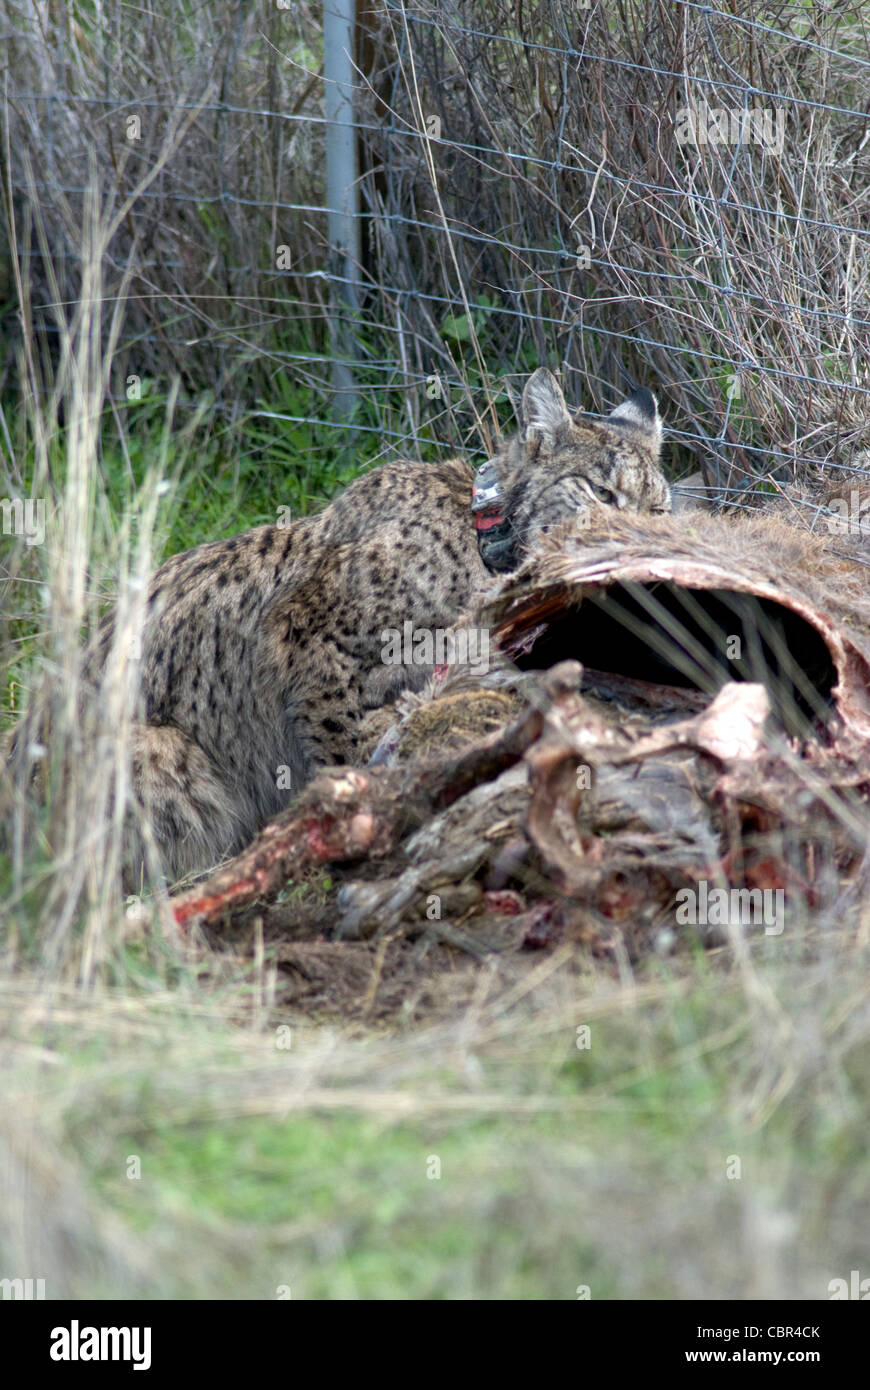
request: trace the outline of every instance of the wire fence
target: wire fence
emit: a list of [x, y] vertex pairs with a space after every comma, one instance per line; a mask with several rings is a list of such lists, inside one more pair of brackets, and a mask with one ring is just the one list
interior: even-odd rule
[[[8, 53], [3, 170], [7, 209], [46, 361], [77, 296], [77, 210], [95, 178], [117, 204], [136, 194], [113, 243], [113, 274], [133, 264], [124, 340], [111, 374], [115, 402], [136, 403], [136, 383], [164, 384], [177, 375], [191, 400], [208, 393], [233, 428], [250, 419], [311, 428], [321, 447], [350, 440], [363, 462], [389, 454], [488, 453], [498, 430], [510, 426], [524, 377], [542, 362], [561, 371], [571, 402], [599, 416], [638, 383], [656, 390], [668, 429], [671, 471], [678, 478], [699, 470], [712, 496], [746, 506], [758, 491], [870, 471], [870, 199], [870, 48], [861, 2], [733, 0], [728, 9], [686, 0], [429, 0], [358, 0], [353, 12], [354, 257], [329, 234], [337, 208], [326, 197], [330, 138], [321, 6], [289, 1], [260, 8], [230, 0], [194, 8], [152, 2], [130, 19], [97, 6], [69, 11], [0, 0]], [[15, 320], [7, 310], [4, 382], [15, 372]]]

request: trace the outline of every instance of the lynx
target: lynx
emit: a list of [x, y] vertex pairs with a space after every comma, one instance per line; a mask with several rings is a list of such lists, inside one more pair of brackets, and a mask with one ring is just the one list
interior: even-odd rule
[[[634, 511], [670, 511], [670, 493], [659, 465], [661, 423], [653, 394], [638, 389], [602, 423], [573, 421], [555, 377], [543, 368], [528, 379], [522, 398], [523, 426], [478, 475], [459, 457], [442, 463], [394, 462], [363, 475], [321, 513], [281, 526], [268, 524], [228, 540], [205, 544], [169, 559], [154, 575], [141, 647], [144, 721], [136, 730], [132, 752], [135, 788], [150, 817], [167, 873], [175, 877], [206, 868], [243, 845], [297, 793], [318, 767], [357, 760], [364, 717], [422, 681], [428, 673], [412, 666], [384, 664], [387, 631], [445, 629], [474, 607], [499, 574], [516, 567], [543, 531], [587, 508], [609, 506]], [[100, 651], [106, 652], [112, 619], [103, 630]]]

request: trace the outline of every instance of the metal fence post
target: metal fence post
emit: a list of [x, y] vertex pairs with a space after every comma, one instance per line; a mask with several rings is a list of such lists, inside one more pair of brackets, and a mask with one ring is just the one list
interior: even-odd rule
[[332, 248], [330, 337], [333, 358], [332, 373], [335, 410], [344, 417], [349, 417], [358, 402], [353, 373], [348, 364], [354, 337], [351, 320], [358, 308], [358, 282], [360, 259], [359, 198], [357, 179], [357, 141], [353, 108], [355, 0], [324, 0], [323, 18], [326, 139], [326, 178], [329, 240]]

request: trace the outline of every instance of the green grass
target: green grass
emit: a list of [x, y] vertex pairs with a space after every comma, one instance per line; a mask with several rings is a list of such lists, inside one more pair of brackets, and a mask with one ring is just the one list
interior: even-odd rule
[[[115, 1279], [137, 1297], [274, 1299], [285, 1286], [298, 1298], [573, 1299], [585, 1284], [594, 1298], [827, 1297], [827, 1281], [857, 1265], [870, 1181], [865, 1135], [868, 1045], [858, 1029], [857, 999], [848, 969], [800, 967], [769, 959], [758, 970], [792, 1026], [826, 1035], [824, 1056], [778, 1037], [770, 1020], [753, 1019], [742, 983], [723, 966], [704, 984], [686, 962], [635, 999], [615, 989], [592, 1021], [592, 1048], [576, 1050], [574, 1013], [537, 991], [533, 1011], [500, 1014], [496, 995], [462, 1044], [451, 1027], [384, 1041], [301, 1025], [288, 1052], [276, 1048], [274, 1031], [231, 1027], [224, 1020], [230, 997], [182, 989], [151, 1001], [117, 993], [88, 1004], [71, 991], [48, 1005], [29, 987], [8, 982], [0, 991], [2, 1029], [13, 1049], [3, 1065], [13, 1118], [0, 1147], [39, 1144], [51, 1176], [53, 1153], [62, 1155], [81, 1198], [72, 1223], [100, 1214], [96, 1233], [58, 1248], [48, 1296], [111, 1296]], [[60, 1216], [52, 1175], [45, 1192], [34, 1191], [49, 1232]], [[0, 1249], [13, 1258], [13, 1234], [0, 1217]], [[139, 1160], [141, 1177], [128, 1177], [130, 1159]]]
[[[365, 449], [360, 448], [355, 470], [341, 465], [340, 431], [333, 431], [333, 439], [325, 438], [327, 431], [272, 419], [267, 427], [253, 411], [236, 426], [193, 427], [187, 437], [170, 445], [166, 452], [165, 475], [170, 482], [160, 512], [161, 559], [180, 550], [276, 520], [280, 507], [290, 507], [294, 518], [321, 507], [369, 461]], [[125, 448], [121, 449], [108, 419], [101, 461], [111, 519], [116, 523], [121, 511], [135, 505], [136, 496], [154, 462], [167, 398], [154, 395], [138, 420], [135, 413], [143, 403], [132, 403], [124, 422]], [[296, 398], [292, 403], [300, 415], [311, 410], [312, 401]], [[272, 409], [276, 417], [288, 403], [281, 398]], [[199, 408], [208, 411], [208, 401]]]

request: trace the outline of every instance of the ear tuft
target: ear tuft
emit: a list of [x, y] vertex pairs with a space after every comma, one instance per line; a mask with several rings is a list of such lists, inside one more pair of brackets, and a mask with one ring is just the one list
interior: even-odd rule
[[522, 410], [527, 442], [536, 436], [552, 447], [560, 431], [572, 425], [571, 417], [566, 405], [562, 391], [556, 378], [548, 369], [540, 368], [529, 379], [523, 391]]
[[628, 425], [641, 430], [652, 436], [656, 444], [660, 443], [662, 431], [662, 422], [658, 411], [656, 399], [652, 392], [645, 388], [638, 388], [624, 401], [611, 412], [609, 419], [615, 423]]

